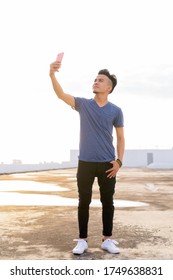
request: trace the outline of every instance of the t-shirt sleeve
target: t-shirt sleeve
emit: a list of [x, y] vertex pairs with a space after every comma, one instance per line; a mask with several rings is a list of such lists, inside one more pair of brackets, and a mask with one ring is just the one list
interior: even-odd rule
[[80, 110], [83, 99], [84, 98], [76, 97], [75, 98], [75, 108], [74, 109], [79, 112]]
[[115, 117], [113, 125], [115, 126], [113, 127], [124, 127], [124, 118], [123, 113], [121, 109], [122, 108], [118, 108], [118, 111]]

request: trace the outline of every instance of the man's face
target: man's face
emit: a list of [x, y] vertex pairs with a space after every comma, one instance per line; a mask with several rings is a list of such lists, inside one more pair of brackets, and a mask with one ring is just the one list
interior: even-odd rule
[[112, 88], [112, 83], [110, 79], [105, 75], [101, 74], [99, 74], [94, 81], [93, 88], [93, 93], [97, 94], [100, 93], [110, 93], [110, 92]]

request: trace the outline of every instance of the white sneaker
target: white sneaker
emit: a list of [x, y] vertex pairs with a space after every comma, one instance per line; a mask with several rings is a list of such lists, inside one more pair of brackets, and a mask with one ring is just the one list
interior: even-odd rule
[[73, 240], [78, 242], [76, 246], [73, 250], [73, 254], [75, 254], [79, 255], [84, 253], [86, 249], [87, 250], [88, 249], [88, 245], [86, 240], [82, 239], [75, 239]]
[[106, 239], [106, 240], [102, 242], [101, 247], [102, 249], [108, 251], [109, 253], [116, 254], [120, 253], [120, 249], [115, 245], [118, 245], [118, 242], [114, 240], [110, 239]]

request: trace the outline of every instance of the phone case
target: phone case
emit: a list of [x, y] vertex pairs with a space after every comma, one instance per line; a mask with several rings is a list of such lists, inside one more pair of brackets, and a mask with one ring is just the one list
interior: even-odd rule
[[59, 62], [61, 62], [63, 58], [64, 54], [64, 52], [60, 52], [62, 53], [58, 53], [56, 61], [57, 60]]

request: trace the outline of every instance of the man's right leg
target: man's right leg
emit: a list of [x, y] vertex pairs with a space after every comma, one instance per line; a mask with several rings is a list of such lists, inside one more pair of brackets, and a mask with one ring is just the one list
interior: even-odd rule
[[86, 239], [88, 235], [88, 231], [89, 211], [89, 206], [91, 202], [92, 194], [92, 188], [95, 177], [95, 163], [89, 162], [79, 161], [77, 175], [77, 180], [79, 199], [78, 210], [78, 214], [79, 234], [79, 238]]
[[93, 163], [79, 161], [77, 175], [77, 181], [79, 198], [78, 211], [78, 218], [79, 234], [79, 238], [80, 239], [74, 240], [78, 242], [76, 246], [73, 250], [73, 253], [79, 255], [84, 253], [88, 248], [87, 240], [88, 232], [89, 211], [89, 206], [91, 201], [92, 193], [92, 187], [94, 180], [95, 176], [94, 175], [94, 168], [95, 170]]

